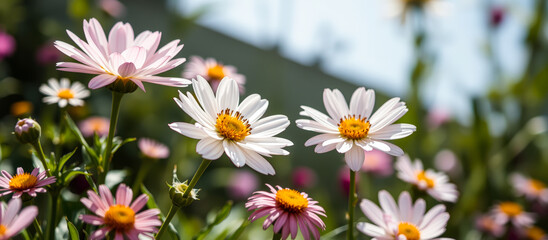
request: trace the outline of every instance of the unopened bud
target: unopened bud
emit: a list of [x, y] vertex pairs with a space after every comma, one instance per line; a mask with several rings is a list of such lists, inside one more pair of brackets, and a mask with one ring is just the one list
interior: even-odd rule
[[27, 143], [34, 143], [38, 141], [40, 137], [41, 133], [41, 128], [39, 124], [34, 120], [29, 118], [25, 118], [18, 121], [15, 127], [14, 133], [16, 137], [20, 142], [24, 144]]
[[176, 206], [181, 207], [185, 207], [189, 205], [195, 200], [199, 200], [197, 194], [199, 190], [200, 189], [192, 189], [188, 195], [189, 196], [184, 196], [184, 194], [188, 188], [188, 184], [186, 180], [182, 183], [173, 181], [173, 185], [168, 185], [170, 188], [169, 194], [173, 204]]

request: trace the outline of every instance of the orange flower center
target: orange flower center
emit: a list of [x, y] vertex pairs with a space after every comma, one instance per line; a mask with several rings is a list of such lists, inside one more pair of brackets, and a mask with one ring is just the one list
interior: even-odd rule
[[425, 171], [421, 171], [417, 174], [417, 178], [419, 181], [423, 181], [426, 182], [428, 188], [432, 188], [436, 185], [435, 184], [434, 180], [426, 176]]
[[218, 64], [214, 66], [209, 68], [208, 67], [207, 74], [210, 79], [217, 80], [221, 80], [225, 77], [224, 68], [222, 65], [218, 65]]
[[526, 235], [527, 239], [532, 240], [540, 240], [544, 239], [545, 235], [545, 233], [541, 228], [535, 227], [531, 227], [526, 230]]
[[420, 233], [416, 226], [413, 225], [413, 224], [405, 222], [401, 222], [398, 226], [398, 231], [397, 236], [403, 235], [405, 236], [407, 240], [420, 240]]
[[370, 125], [369, 121], [365, 121], [367, 118], [359, 116], [351, 115], [353, 116], [348, 116], [340, 119], [340, 123], [338, 124], [339, 128], [338, 129], [341, 135], [347, 139], [358, 140], [362, 139], [366, 137], [370, 129]]
[[502, 212], [511, 217], [514, 217], [519, 215], [523, 212], [522, 208], [519, 204], [512, 202], [503, 202], [499, 204], [499, 208]]
[[7, 227], [4, 225], [0, 224], [0, 236], [4, 236], [7, 230]]
[[10, 189], [19, 191], [24, 190], [31, 188], [35, 186], [38, 180], [36, 176], [32, 175], [29, 173], [22, 173], [24, 174], [20, 174], [13, 176], [10, 180], [9, 185]]
[[123, 205], [114, 205], [109, 208], [105, 214], [104, 219], [105, 224], [110, 227], [115, 229], [118, 231], [127, 231], [133, 228], [135, 221], [135, 213], [130, 207]]
[[234, 112], [229, 109], [225, 109], [219, 113], [216, 122], [215, 126], [220, 135], [228, 139], [236, 141], [240, 141], [250, 134], [251, 129], [250, 125], [246, 119], [244, 119], [240, 112]]
[[69, 89], [60, 89], [57, 95], [58, 95], [59, 98], [68, 99], [70, 99], [74, 98], [74, 93]]
[[546, 187], [544, 183], [537, 180], [531, 179], [529, 182], [531, 187], [534, 191], [538, 193], [545, 189]]
[[275, 200], [277, 206], [283, 209], [284, 211], [292, 213], [302, 213], [308, 206], [308, 201], [302, 194], [295, 190], [291, 189], [282, 189], [277, 191]]

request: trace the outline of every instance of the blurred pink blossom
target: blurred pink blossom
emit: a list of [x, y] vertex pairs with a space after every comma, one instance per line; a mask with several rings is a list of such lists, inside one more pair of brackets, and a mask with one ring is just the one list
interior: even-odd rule
[[362, 171], [367, 172], [381, 176], [390, 176], [393, 172], [392, 161], [392, 157], [384, 152], [377, 150], [370, 151], [365, 151], [365, 159], [361, 169]]
[[475, 225], [477, 229], [483, 232], [493, 236], [496, 237], [500, 237], [504, 234], [505, 230], [504, 225], [499, 224], [495, 221], [493, 217], [487, 214], [477, 217], [476, 220]]
[[248, 171], [244, 170], [235, 170], [231, 176], [229, 180], [228, 187], [228, 192], [231, 197], [239, 200], [248, 198], [256, 189], [258, 185], [258, 179], [256, 175]]
[[456, 177], [460, 175], [462, 170], [462, 168], [458, 159], [456, 155], [452, 151], [447, 149], [443, 149], [436, 154], [434, 158], [434, 162], [435, 168], [441, 171], [445, 172], [452, 177]]
[[61, 52], [55, 48], [55, 47], [52, 42], [48, 42], [40, 47], [37, 52], [36, 55], [36, 59], [38, 63], [42, 65], [46, 65], [58, 62], [60, 60], [61, 56]]
[[4, 58], [12, 55], [15, 50], [16, 46], [16, 43], [14, 38], [10, 35], [5, 32], [0, 30], [0, 60], [4, 59]]
[[[349, 193], [350, 183], [350, 169], [345, 165], [339, 170], [338, 175], [338, 179], [340, 188], [344, 196], [348, 197]], [[359, 174], [356, 174], [355, 181], [356, 189], [356, 193], [358, 190]]]
[[165, 145], [154, 140], [147, 138], [140, 138], [138, 142], [138, 146], [141, 152], [147, 157], [153, 159], [163, 159], [169, 157], [170, 152], [168, 147]]
[[122, 17], [125, 13], [126, 10], [124, 5], [117, 0], [100, 0], [99, 4], [101, 9], [111, 16], [117, 18]]
[[293, 185], [296, 189], [309, 188], [313, 187], [316, 183], [317, 177], [316, 173], [311, 169], [307, 167], [298, 167], [296, 168], [295, 168], [292, 174], [292, 179]]
[[497, 27], [504, 21], [505, 15], [506, 10], [503, 7], [499, 6], [493, 6], [490, 11], [490, 23], [492, 27]]
[[451, 118], [451, 114], [445, 109], [437, 107], [435, 107], [428, 112], [427, 121], [428, 127], [432, 129], [436, 129], [437, 128], [443, 124], [448, 122]]
[[102, 117], [90, 117], [86, 119], [79, 123], [79, 128], [82, 133], [84, 137], [91, 137], [96, 133], [98, 134], [97, 135], [101, 137], [107, 135], [109, 130], [109, 119]]

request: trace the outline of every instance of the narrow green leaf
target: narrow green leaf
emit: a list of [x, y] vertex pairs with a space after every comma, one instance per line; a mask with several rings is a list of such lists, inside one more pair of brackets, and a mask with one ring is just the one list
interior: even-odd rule
[[59, 164], [58, 169], [62, 170], [67, 161], [71, 158], [78, 148], [75, 148], [73, 151], [62, 156], [60, 160], [59, 159]]
[[79, 240], [79, 234], [77, 229], [74, 225], [74, 224], [69, 221], [68, 218], [65, 217], [67, 224], [68, 229], [69, 231], [69, 235], [71, 240]]
[[231, 210], [233, 203], [232, 201], [228, 201], [223, 207], [217, 214], [214, 220], [204, 228], [198, 234], [195, 238], [195, 239], [200, 240], [204, 239], [211, 231], [213, 228], [227, 218]]
[[228, 238], [226, 239], [229, 240], [238, 240], [245, 229], [250, 223], [251, 222], [246, 219], [245, 219], [235, 232]]
[[88, 183], [92, 189], [93, 191], [97, 192], [97, 187], [91, 175], [92, 174], [87, 174], [85, 175], [84, 175]]
[[65, 119], [69, 129], [70, 129], [72, 133], [76, 136], [78, 140], [84, 147], [88, 152], [90, 156], [96, 159], [97, 159], [97, 155], [95, 151], [91, 148], [81, 133], [79, 129], [71, 118], [69, 114], [65, 114]]
[[124, 139], [124, 140], [120, 142], [121, 141], [117, 138], [116, 137], [113, 144], [112, 153], [113, 154], [122, 146], [130, 142], [136, 141], [136, 138], [130, 138]]

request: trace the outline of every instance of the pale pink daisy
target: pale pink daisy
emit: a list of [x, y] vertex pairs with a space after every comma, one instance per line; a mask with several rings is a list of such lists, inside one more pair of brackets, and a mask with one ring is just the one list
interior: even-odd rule
[[208, 81], [212, 85], [213, 91], [217, 91], [216, 90], [221, 80], [222, 80], [226, 77], [229, 77], [235, 80], [239, 87], [240, 93], [244, 93], [245, 89], [244, 85], [246, 81], [245, 76], [237, 73], [237, 69], [233, 66], [229, 65], [225, 65], [219, 62], [212, 58], [204, 59], [198, 56], [192, 56], [189, 62], [185, 65], [185, 69], [182, 74], [184, 78], [190, 79], [197, 78], [197, 76], [201, 76]]
[[58, 70], [72, 72], [98, 74], [89, 81], [88, 88], [95, 89], [106, 86], [118, 80], [124, 83], [131, 81], [144, 91], [143, 82], [179, 87], [187, 86], [191, 82], [186, 79], [154, 76], [178, 66], [184, 62], [184, 58], [173, 59], [183, 46], [178, 44], [180, 40], [174, 40], [158, 50], [161, 34], [157, 32], [144, 31], [135, 38], [131, 24], [119, 22], [113, 26], [107, 38], [100, 23], [93, 17], [88, 21], [84, 20], [83, 25], [86, 41], [82, 40], [73, 33], [67, 30], [69, 36], [81, 50], [61, 41], [55, 41], [55, 45], [61, 52], [81, 63], [63, 62], [57, 63]]
[[398, 171], [398, 177], [404, 181], [412, 184], [421, 190], [425, 191], [434, 198], [439, 201], [457, 202], [458, 192], [455, 185], [449, 182], [448, 176], [443, 173], [434, 171], [430, 169], [424, 170], [421, 160], [416, 159], [413, 164], [407, 155], [405, 156], [399, 157], [395, 165], [395, 166]]
[[381, 208], [369, 200], [363, 199], [359, 206], [367, 217], [373, 224], [361, 222], [357, 223], [357, 229], [367, 235], [373, 237], [373, 240], [431, 240], [429, 239], [447, 240], [451, 238], [438, 238], [446, 229], [447, 222], [450, 216], [445, 210], [445, 206], [441, 204], [435, 206], [425, 214], [426, 204], [423, 199], [419, 199], [413, 204], [412, 200], [408, 192], [403, 192], [399, 195], [398, 204], [387, 191], [383, 190], [379, 192], [379, 200]]
[[169, 148], [165, 145], [154, 140], [146, 138], [140, 138], [138, 142], [138, 146], [141, 152], [147, 157], [153, 159], [163, 159], [168, 157], [170, 153]]
[[109, 130], [109, 126], [110, 122], [109, 119], [102, 117], [89, 117], [78, 124], [79, 128], [81, 132], [84, 137], [91, 137], [95, 134], [102, 137], [107, 135]]
[[62, 108], [68, 105], [75, 106], [80, 106], [84, 105], [84, 101], [82, 100], [90, 95], [90, 91], [85, 88], [85, 86], [78, 82], [74, 82], [71, 84], [70, 80], [66, 78], [61, 78], [59, 82], [56, 78], [51, 78], [48, 80], [48, 84], [42, 84], [39, 89], [39, 91], [47, 96], [43, 98], [43, 102], [50, 104], [54, 104], [56, 103]]
[[38, 208], [35, 206], [30, 206], [26, 207], [21, 210], [22, 204], [21, 199], [17, 198], [12, 198], [7, 205], [3, 201], [0, 211], [0, 240], [6, 240], [10, 239], [15, 236], [31, 224], [38, 214]]
[[262, 156], [281, 155], [286, 155], [290, 153], [282, 148], [293, 145], [291, 141], [274, 136], [285, 130], [289, 124], [288, 118], [283, 115], [275, 115], [262, 118], [268, 106], [268, 101], [257, 94], [252, 94], [240, 102], [238, 87], [236, 81], [227, 77], [220, 84], [214, 96], [211, 86], [200, 75], [197, 80], [193, 80], [194, 95], [189, 92], [185, 94], [179, 92], [180, 99], [173, 98], [181, 109], [195, 120], [195, 124], [177, 122], [169, 124], [170, 129], [191, 138], [200, 139], [195, 149], [204, 159], [216, 160], [225, 152], [234, 164], [238, 167], [248, 166], [260, 173], [274, 175], [275, 171], [271, 164]]
[[318, 215], [326, 217], [324, 209], [304, 192], [299, 192], [295, 190], [278, 186], [275, 188], [266, 183], [271, 192], [261, 191], [255, 192], [253, 196], [249, 197], [248, 202], [244, 205], [250, 211], [255, 210], [248, 219], [252, 222], [267, 215], [263, 227], [264, 231], [271, 225], [273, 225], [273, 231], [282, 235], [281, 239], [286, 239], [290, 234], [292, 239], [296, 239], [299, 229], [304, 239], [308, 240], [312, 237], [315, 239], [320, 239], [319, 229], [325, 230], [325, 225]]
[[505, 233], [505, 229], [504, 225], [502, 225], [496, 222], [492, 216], [488, 214], [487, 214], [477, 217], [476, 220], [475, 225], [478, 230], [479, 230], [495, 237], [500, 237]]
[[46, 177], [46, 171], [40, 172], [40, 168], [36, 168], [30, 173], [24, 172], [23, 168], [17, 168], [17, 174], [13, 176], [4, 170], [1, 171], [3, 176], [0, 176], [0, 197], [8, 194], [13, 193], [12, 198], [17, 198], [21, 197], [24, 192], [33, 197], [36, 197], [37, 193], [45, 193], [46, 189], [43, 187], [55, 182], [57, 178], [53, 177]]
[[125, 237], [132, 239], [139, 239], [139, 237], [144, 237], [153, 238], [153, 234], [157, 231], [157, 227], [162, 224], [158, 216], [161, 212], [157, 209], [150, 209], [137, 213], [144, 207], [148, 200], [147, 194], [142, 194], [135, 199], [132, 204], [133, 190], [124, 184], [120, 184], [116, 193], [115, 199], [106, 185], [99, 185], [99, 195], [91, 190], [88, 191], [88, 198], [82, 198], [80, 201], [91, 211], [96, 215], [81, 215], [79, 218], [86, 223], [102, 227], [90, 234], [90, 239], [104, 239], [110, 231], [115, 231], [114, 239], [121, 240]]
[[365, 154], [365, 159], [361, 169], [364, 172], [368, 172], [380, 176], [390, 176], [393, 172], [392, 161], [392, 157], [384, 152], [375, 149], [375, 150], [369, 152]]
[[544, 183], [538, 180], [526, 177], [520, 174], [516, 173], [511, 175], [510, 179], [513, 186], [519, 195], [524, 195], [527, 199], [532, 200], [537, 200], [544, 204], [548, 204], [548, 189]]
[[511, 222], [514, 226], [518, 228], [531, 226], [534, 222], [534, 217], [532, 213], [525, 212], [521, 205], [517, 203], [509, 201], [505, 201], [495, 205], [492, 209], [491, 213], [496, 223], [503, 225], [509, 222]]
[[404, 103], [398, 98], [392, 98], [384, 104], [372, 115], [375, 99], [374, 91], [360, 87], [353, 93], [349, 107], [341, 91], [325, 89], [323, 95], [323, 101], [329, 116], [307, 106], [301, 106], [304, 110], [299, 114], [313, 119], [300, 119], [296, 121], [298, 127], [307, 130], [322, 133], [307, 140], [305, 146], [316, 145], [315, 153], [324, 153], [335, 149], [340, 153], [344, 153], [346, 163], [352, 171], [359, 171], [363, 165], [365, 154], [364, 150], [368, 152], [377, 149], [395, 156], [403, 155], [403, 150], [394, 144], [384, 141], [403, 138], [413, 133], [417, 128], [412, 124], [392, 124], [403, 116], [408, 110]]
[[246, 199], [251, 193], [257, 189], [259, 181], [258, 177], [253, 173], [246, 170], [240, 170], [238, 169], [232, 173], [228, 180], [228, 184], [227, 189], [228, 193], [232, 198], [239, 199]]

